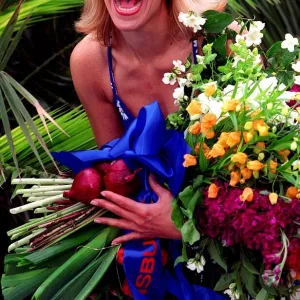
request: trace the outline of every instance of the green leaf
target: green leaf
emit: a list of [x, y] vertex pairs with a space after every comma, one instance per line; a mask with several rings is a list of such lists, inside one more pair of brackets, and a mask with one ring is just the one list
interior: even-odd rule
[[215, 241], [214, 240], [210, 240], [210, 243], [209, 241], [207, 249], [212, 259], [217, 263], [227, 272], [227, 265], [226, 260], [222, 257], [220, 252]]
[[226, 56], [227, 55], [226, 46], [227, 38], [228, 38], [226, 34], [224, 34], [217, 38], [213, 45], [213, 49], [220, 55], [222, 56]]
[[185, 209], [186, 208], [187, 210], [190, 201], [192, 198], [194, 194], [194, 190], [193, 190], [192, 186], [190, 186], [186, 187], [180, 194], [179, 192], [179, 198], [182, 202]]
[[251, 272], [250, 272], [244, 267], [242, 267], [241, 272], [241, 276], [243, 283], [244, 283], [247, 290], [250, 295], [254, 298], [255, 298], [257, 294], [255, 290], [256, 286], [256, 284], [255, 275]]
[[203, 181], [203, 175], [199, 175], [194, 179], [193, 184], [193, 189], [196, 190], [202, 185]]
[[96, 249], [101, 249], [115, 238], [119, 230], [115, 228], [107, 228], [102, 231], [90, 242], [84, 247], [79, 250], [68, 260], [53, 273], [48, 278], [38, 289], [35, 293], [32, 299], [38, 300], [41, 299], [49, 299], [75, 276], [79, 273], [92, 261], [102, 252]]
[[204, 143], [202, 142], [200, 142], [199, 155], [199, 163], [198, 163], [200, 171], [203, 172], [205, 172], [207, 169], [209, 165], [209, 162], [205, 156], [203, 149], [204, 145]]
[[188, 206], [188, 210], [190, 213], [192, 219], [194, 212], [194, 211], [201, 198], [202, 194], [202, 189], [198, 189], [194, 195], [193, 196]]
[[238, 131], [238, 123], [236, 113], [232, 111], [231, 111], [229, 112], [228, 113], [230, 118], [233, 124], [235, 131]]
[[176, 200], [173, 200], [172, 205], [172, 220], [176, 227], [176, 228], [180, 230], [182, 227], [184, 220], [184, 218], [180, 208]]
[[207, 17], [207, 20], [203, 27], [207, 33], [221, 33], [227, 26], [231, 24], [234, 20], [233, 16], [227, 13], [212, 13], [206, 12], [205, 16]]
[[257, 295], [255, 299], [256, 300], [267, 300], [268, 298], [268, 293], [265, 289], [261, 289], [259, 293]]
[[243, 256], [242, 260], [242, 264], [244, 268], [248, 270], [249, 272], [253, 274], [258, 275], [260, 274], [255, 267], [249, 260], [246, 256]]
[[193, 219], [189, 219], [182, 227], [181, 229], [182, 237], [184, 242], [188, 242], [192, 246], [195, 242], [200, 240], [200, 234], [196, 228]]
[[221, 275], [221, 276], [214, 289], [214, 291], [222, 291], [228, 288], [230, 284], [234, 281], [234, 278], [233, 273], [228, 273], [230, 274], [225, 274]]

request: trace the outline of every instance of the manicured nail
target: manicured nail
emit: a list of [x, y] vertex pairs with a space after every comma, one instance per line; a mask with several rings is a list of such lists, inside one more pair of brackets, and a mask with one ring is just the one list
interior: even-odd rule
[[96, 223], [101, 224], [101, 219], [98, 219], [98, 218], [93, 221]]
[[117, 241], [112, 241], [111, 245], [114, 246], [116, 246], [120, 243], [115, 242]]
[[94, 200], [89, 203], [92, 205], [97, 205], [99, 203], [95, 200]]
[[101, 194], [103, 197], [106, 197], [106, 192], [104, 191], [102, 191]]

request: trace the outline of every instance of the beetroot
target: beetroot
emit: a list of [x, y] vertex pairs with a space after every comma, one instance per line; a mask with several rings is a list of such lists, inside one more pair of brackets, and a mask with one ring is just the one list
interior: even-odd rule
[[110, 191], [125, 196], [130, 196], [138, 192], [141, 186], [139, 180], [136, 175], [140, 170], [139, 168], [132, 173], [128, 168], [123, 160], [116, 160], [110, 164], [110, 168], [106, 170], [103, 180], [104, 182], [104, 186], [105, 190]]
[[71, 200], [75, 200], [85, 204], [90, 204], [90, 202], [96, 198], [99, 198], [102, 190], [103, 181], [101, 176], [96, 169], [92, 168], [88, 168], [79, 172], [75, 177], [71, 188], [69, 192], [64, 192], [63, 195], [65, 198], [69, 198]]

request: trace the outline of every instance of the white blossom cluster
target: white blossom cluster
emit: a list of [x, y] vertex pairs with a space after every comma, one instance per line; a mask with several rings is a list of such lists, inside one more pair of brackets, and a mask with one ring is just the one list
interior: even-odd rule
[[182, 23], [187, 27], [193, 28], [193, 32], [197, 33], [196, 32], [201, 30], [203, 25], [205, 24], [206, 20], [207, 19], [200, 17], [202, 16], [192, 11], [187, 13], [180, 12], [178, 19], [180, 20], [178, 21]]
[[206, 261], [204, 257], [197, 254], [195, 258], [189, 259], [187, 263], [187, 268], [193, 271], [197, 270], [197, 273], [201, 273], [204, 269], [204, 267], [206, 263]]

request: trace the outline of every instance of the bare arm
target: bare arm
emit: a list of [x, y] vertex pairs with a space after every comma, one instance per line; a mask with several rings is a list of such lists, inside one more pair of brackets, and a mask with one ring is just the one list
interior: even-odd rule
[[118, 113], [111, 100], [110, 102], [105, 95], [103, 88], [109, 84], [109, 75], [108, 73], [105, 59], [101, 57], [101, 46], [97, 42], [86, 37], [77, 45], [72, 54], [70, 63], [73, 82], [77, 93], [86, 112], [92, 128], [98, 147], [116, 138], [121, 136], [123, 132]]

